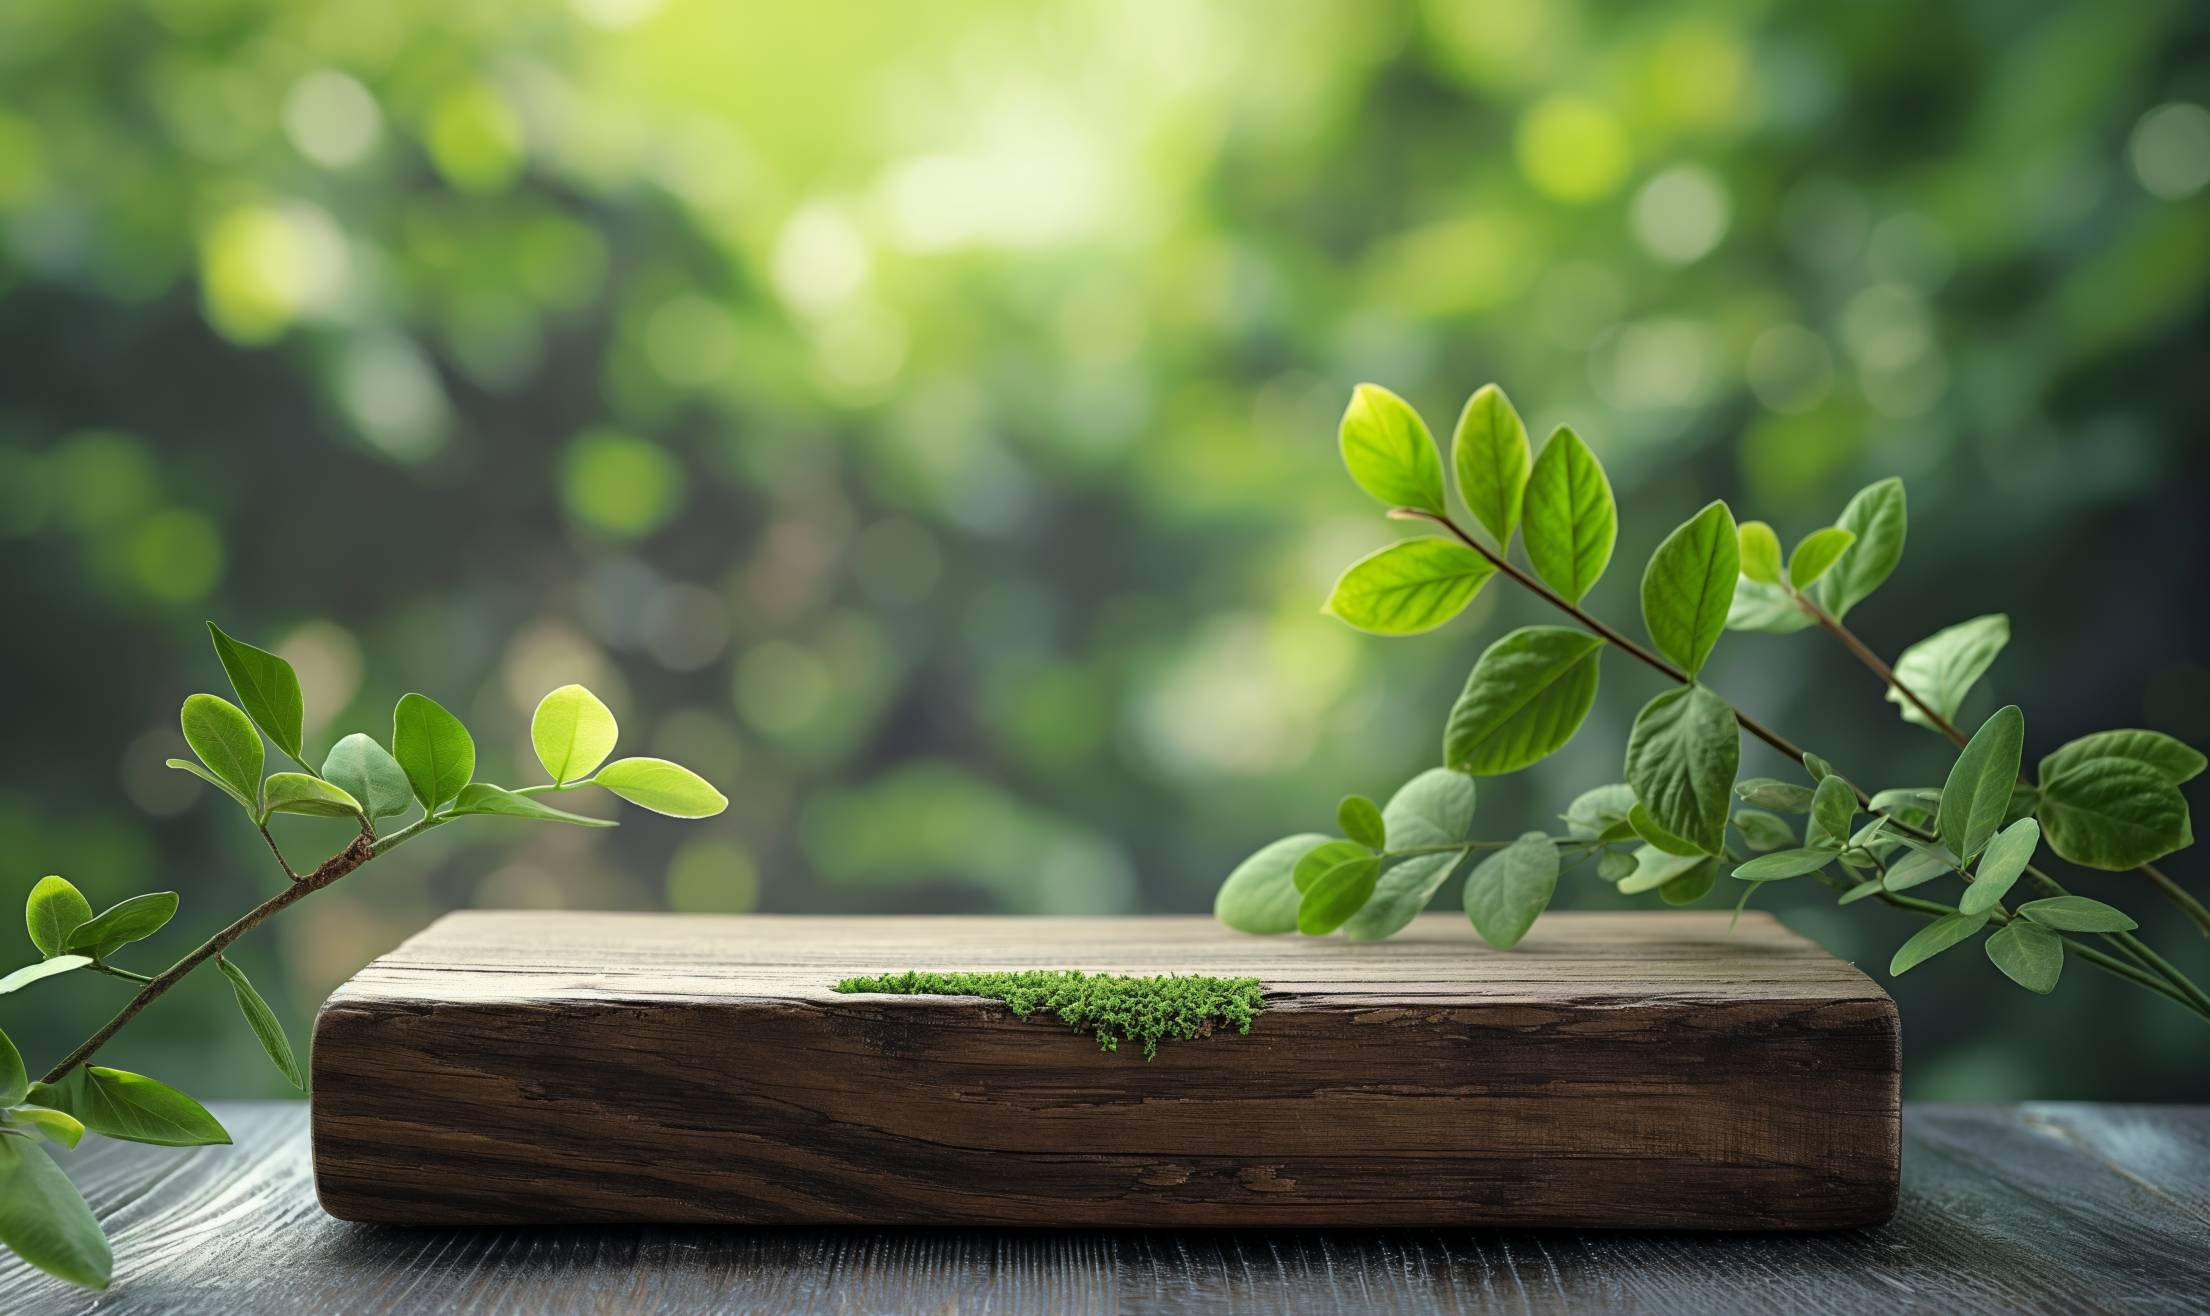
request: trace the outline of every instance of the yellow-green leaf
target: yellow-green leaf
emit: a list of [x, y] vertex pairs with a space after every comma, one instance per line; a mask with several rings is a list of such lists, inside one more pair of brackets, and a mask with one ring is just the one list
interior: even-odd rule
[[1355, 562], [1338, 580], [1327, 603], [1328, 612], [1356, 628], [1380, 635], [1408, 635], [1432, 629], [1455, 617], [1496, 570], [1486, 557], [1458, 543], [1437, 536], [1402, 540]]
[[1355, 482], [1371, 496], [1392, 507], [1411, 507], [1440, 514], [1445, 511], [1442, 469], [1432, 436], [1416, 411], [1395, 393], [1371, 383], [1358, 385], [1342, 419], [1339, 436], [1342, 459]]
[[530, 731], [533, 747], [543, 767], [559, 785], [587, 777], [603, 763], [616, 744], [619, 729], [615, 717], [603, 702], [581, 684], [569, 684], [546, 694], [534, 712]]

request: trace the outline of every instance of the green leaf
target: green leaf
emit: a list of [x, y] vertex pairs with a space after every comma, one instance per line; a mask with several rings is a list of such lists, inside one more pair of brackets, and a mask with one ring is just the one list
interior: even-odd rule
[[1864, 488], [1850, 500], [1836, 523], [1838, 527], [1851, 532], [1856, 538], [1814, 586], [1814, 597], [1828, 614], [1838, 619], [1875, 590], [1892, 571], [1902, 556], [1907, 530], [1906, 496], [1901, 480], [1892, 477]]
[[1573, 837], [1580, 840], [1624, 840], [1633, 835], [1628, 816], [1635, 803], [1632, 787], [1621, 782], [1591, 789], [1576, 797], [1562, 817]]
[[1833, 848], [1807, 847], [1780, 851], [1751, 859], [1733, 869], [1733, 876], [1744, 881], [1768, 881], [1789, 879], [1818, 871], [1836, 860], [1838, 852]]
[[531, 741], [542, 766], [558, 785], [590, 776], [609, 756], [618, 738], [618, 723], [607, 706], [581, 684], [569, 684], [547, 694], [536, 708], [531, 723]]
[[1718, 876], [1718, 859], [1714, 857], [1705, 860], [1686, 874], [1664, 884], [1658, 888], [1661, 901], [1672, 906], [1686, 906], [1697, 902], [1709, 895], [1716, 885]]
[[1461, 499], [1494, 538], [1499, 549], [1508, 548], [1521, 515], [1523, 496], [1530, 478], [1530, 450], [1526, 427], [1504, 394], [1494, 383], [1481, 387], [1465, 405], [1453, 436], [1452, 461]]
[[1597, 877], [1616, 884], [1635, 873], [1639, 867], [1634, 855], [1621, 851], [1606, 849], [1599, 854], [1596, 869]]
[[1332, 839], [1308, 851], [1296, 863], [1292, 872], [1293, 882], [1299, 892], [1305, 892], [1324, 875], [1335, 867], [1367, 858], [1377, 858], [1367, 848], [1352, 841], [1341, 839]]
[[319, 817], [362, 817], [362, 806], [354, 796], [335, 784], [303, 773], [273, 773], [262, 786], [263, 819], [280, 812]]
[[2030, 862], [2040, 839], [2039, 825], [2031, 818], [2023, 818], [2000, 830], [1989, 843], [1981, 857], [1973, 880], [1968, 886], [1959, 903], [1960, 910], [1966, 913], [1985, 913], [1991, 911], [2005, 896]]
[[1729, 801], [1739, 757], [1739, 735], [1734, 713], [1725, 701], [1700, 686], [1686, 686], [1657, 695], [1638, 713], [1626, 749], [1626, 774], [1639, 802], [1662, 829], [1714, 854], [1722, 850]]
[[2204, 770], [2206, 759], [2202, 753], [2166, 734], [2147, 730], [2130, 729], [2099, 732], [2071, 741], [2040, 761], [2037, 777], [2044, 783], [2085, 761], [2098, 758], [2121, 758], [2149, 766], [2176, 786], [2189, 781]]
[[[1472, 777], [1443, 767], [1425, 771], [1398, 790], [1383, 811], [1384, 830], [1393, 847], [1410, 848], [1459, 844], [1465, 839], [1475, 813], [1476, 785]], [[1359, 912], [1342, 926], [1351, 940], [1385, 939], [1406, 926], [1429, 902], [1463, 857], [1461, 852], [1445, 852], [1405, 857], [1387, 865], [1380, 873], [1374, 892]]]
[[1643, 577], [1641, 595], [1645, 625], [1658, 650], [1691, 677], [1698, 672], [1725, 627], [1739, 574], [1737, 528], [1725, 502], [1714, 501], [1667, 537], [1652, 555]]
[[0, 1124], [30, 1129], [66, 1148], [74, 1148], [80, 1144], [85, 1129], [81, 1122], [65, 1113], [31, 1105], [18, 1105], [0, 1112]]
[[2084, 897], [2068, 895], [2034, 900], [2018, 907], [2018, 914], [2046, 927], [2062, 931], [2090, 933], [2106, 933], [2132, 931], [2139, 926], [2134, 919], [2110, 905]]
[[1846, 780], [1837, 775], [1828, 775], [1821, 778], [1815, 791], [1805, 837], [1806, 846], [1830, 846], [1837, 849], [1850, 841], [1852, 825], [1856, 810], [1856, 797]]
[[184, 702], [180, 717], [182, 732], [189, 746], [218, 782], [251, 813], [257, 813], [255, 803], [265, 760], [265, 745], [246, 714], [218, 696], [195, 693]]
[[724, 795], [694, 772], [673, 762], [655, 758], [633, 757], [619, 760], [599, 770], [592, 780], [626, 800], [657, 813], [678, 818], [703, 818], [721, 813], [729, 803]]
[[253, 800], [241, 794], [227, 782], [210, 772], [199, 763], [177, 758], [169, 758], [164, 761], [168, 767], [188, 773], [216, 787], [233, 800], [251, 816], [258, 818], [258, 811]]
[[2034, 922], [2014, 920], [1990, 936], [1985, 945], [1986, 955], [2003, 973], [2021, 986], [2040, 994], [2048, 994], [2057, 984], [2064, 961], [2063, 940], [2057, 933]]
[[1899, 975], [1932, 957], [1975, 935], [1986, 923], [1988, 915], [1948, 914], [1936, 919], [1911, 937], [1896, 952], [1889, 967], [1890, 975]]
[[1488, 856], [1469, 873], [1464, 890], [1464, 909], [1479, 935], [1491, 946], [1503, 951], [1516, 945], [1547, 906], [1555, 891], [1560, 866], [1555, 842], [1540, 832], [1528, 832], [1510, 845]]
[[395, 708], [392, 753], [406, 775], [414, 796], [428, 813], [457, 796], [473, 777], [476, 750], [471, 736], [460, 721], [434, 701], [416, 692], [402, 696]]
[[1298, 930], [1308, 935], [1325, 935], [1337, 929], [1359, 912], [1374, 892], [1379, 874], [1379, 858], [1362, 850], [1360, 857], [1329, 864], [1304, 886], [1298, 910]]
[[1740, 523], [1737, 529], [1737, 542], [1741, 576], [1751, 582], [1768, 586], [1780, 585], [1782, 570], [1781, 545], [1772, 527], [1766, 522], [1753, 520]]
[[1371, 800], [1359, 795], [1350, 795], [1340, 802], [1338, 813], [1339, 826], [1346, 837], [1373, 850], [1383, 850], [1387, 843], [1387, 833], [1380, 809]]
[[5, 1032], [0, 1030], [0, 1107], [12, 1106], [24, 1099], [29, 1087], [27, 1072], [19, 1052]]
[[1870, 811], [1894, 817], [1906, 822], [1916, 823], [1933, 818], [1939, 806], [1940, 790], [1933, 788], [1892, 788], [1873, 793], [1867, 806]]
[[2061, 773], [2042, 782], [2038, 814], [2051, 849], [2066, 860], [2089, 867], [2117, 871], [2135, 867], [2192, 844], [2191, 820], [2186, 800], [2165, 774], [2141, 760], [2109, 757], [2071, 761]]
[[217, 967], [230, 982], [238, 1006], [265, 1052], [292, 1087], [302, 1090], [304, 1083], [298, 1063], [280, 1021], [240, 968], [225, 956], [217, 955]]
[[1495, 572], [1493, 564], [1474, 550], [1451, 540], [1430, 536], [1398, 541], [1352, 564], [1337, 581], [1323, 610], [1356, 628], [1378, 635], [1409, 635], [1433, 629], [1455, 618]]
[[103, 958], [122, 946], [151, 936], [173, 918], [179, 906], [179, 896], [174, 892], [155, 892], [132, 897], [117, 903], [72, 931], [65, 946], [68, 950]]
[[61, 955], [66, 949], [69, 936], [80, 926], [92, 918], [92, 910], [87, 900], [75, 886], [63, 878], [51, 875], [42, 878], [30, 891], [26, 904], [26, 921], [30, 938], [35, 947], [45, 956]]
[[1573, 429], [1560, 426], [1536, 458], [1524, 494], [1524, 545], [1529, 559], [1542, 579], [1569, 602], [1578, 603], [1604, 574], [1616, 543], [1617, 521], [1613, 494], [1602, 465]]
[[1618, 890], [1623, 894], [1633, 895], [1660, 889], [1674, 882], [1689, 878], [1700, 869], [1716, 870], [1717, 858], [1710, 856], [1673, 856], [1652, 846], [1639, 846], [1634, 853], [1635, 871], [1618, 882]]
[[1215, 919], [1234, 930], [1257, 935], [1276, 935], [1297, 930], [1297, 910], [1301, 893], [1291, 877], [1298, 860], [1329, 838], [1308, 832], [1272, 842], [1239, 864], [1224, 881], [1215, 898]]
[[1968, 861], [1977, 855], [2003, 821], [2019, 771], [2024, 729], [2023, 714], [2016, 705], [2006, 705], [1983, 723], [1961, 752], [1944, 785], [1936, 823], [1941, 841], [1961, 860]]
[[1454, 769], [1480, 776], [1517, 772], [1554, 752], [1570, 739], [1593, 706], [1598, 684], [1598, 654], [1604, 641], [1578, 629], [1538, 626], [1514, 630], [1491, 644], [1477, 661], [1445, 725], [1444, 762]]
[[335, 743], [322, 766], [322, 776], [365, 806], [372, 820], [405, 813], [413, 802], [412, 788], [403, 767], [377, 742], [365, 733], [352, 733]]
[[476, 782], [465, 787], [447, 812], [448, 816], [492, 815], [539, 821], [559, 822], [594, 828], [610, 828], [618, 825], [615, 821], [586, 816], [547, 806], [533, 797], [519, 794], [489, 783]]
[[0, 1137], [0, 1242], [34, 1267], [68, 1282], [95, 1289], [106, 1289], [112, 1274], [112, 1254], [97, 1222], [81, 1195], [44, 1148], [25, 1138]]
[[1956, 870], [1956, 860], [1946, 849], [1937, 847], [1930, 849], [1916, 849], [1890, 866], [1883, 880], [1886, 889], [1892, 892], [1901, 892], [1935, 879], [1953, 874]]
[[[1894, 665], [1895, 680], [1946, 719], [1953, 719], [1971, 688], [1990, 666], [2010, 638], [2009, 620], [2005, 614], [1989, 614], [1950, 626], [1907, 648]], [[1885, 693], [1889, 702], [1897, 704], [1903, 720], [1932, 728], [1934, 723], [1892, 684]]]
[[1733, 821], [1749, 848], [1760, 851], [1767, 851], [1792, 846], [1796, 843], [1796, 837], [1790, 825], [1778, 815], [1756, 809], [1735, 810]]
[[1802, 607], [1784, 586], [1760, 582], [1745, 576], [1738, 580], [1735, 593], [1730, 603], [1725, 625], [1729, 630], [1783, 634], [1803, 630], [1815, 625], [1815, 618]]
[[0, 978], [0, 995], [6, 995], [43, 978], [54, 976], [87, 966], [93, 962], [89, 956], [78, 954], [66, 954], [45, 959], [20, 968]]
[[1768, 778], [1749, 778], [1737, 783], [1736, 792], [1745, 802], [1765, 808], [1795, 813], [1806, 813], [1811, 809], [1815, 797], [1812, 789], [1799, 785]]
[[1868, 879], [1852, 887], [1840, 896], [1837, 904], [1846, 905], [1876, 895], [1884, 888], [1880, 879]]
[[91, 1131], [111, 1138], [165, 1146], [228, 1145], [231, 1137], [202, 1105], [179, 1090], [137, 1074], [96, 1066], [79, 1066], [58, 1082], [32, 1085], [30, 1101], [71, 1114]]
[[1372, 497], [1392, 507], [1410, 507], [1441, 514], [1446, 512], [1441, 464], [1432, 437], [1416, 410], [1395, 394], [1375, 384], [1358, 384], [1340, 425], [1340, 449], [1344, 463], [1355, 482]]
[[219, 659], [246, 713], [275, 746], [296, 760], [301, 756], [303, 731], [303, 699], [300, 684], [292, 666], [276, 654], [233, 639], [211, 621], [206, 623]]
[[1791, 585], [1799, 591], [1808, 588], [1829, 570], [1837, 559], [1853, 544], [1856, 535], [1850, 530], [1836, 526], [1815, 531], [1801, 540], [1789, 558], [1788, 574]]
[[1671, 833], [1659, 824], [1638, 801], [1630, 810], [1627, 822], [1634, 835], [1649, 845], [1671, 855], [1701, 857], [1710, 852], [1696, 844]]

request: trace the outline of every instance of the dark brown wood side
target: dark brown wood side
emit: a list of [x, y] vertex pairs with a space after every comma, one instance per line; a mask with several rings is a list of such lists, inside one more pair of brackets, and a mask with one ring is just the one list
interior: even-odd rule
[[[1897, 1013], [1876, 984], [1765, 917], [1656, 913], [1551, 916], [1510, 956], [1485, 949], [1460, 920], [1434, 915], [1387, 943], [1244, 938], [1199, 919], [732, 919], [636, 915], [466, 914], [444, 920], [340, 989], [317, 1019], [312, 1122], [316, 1187], [327, 1210], [344, 1219], [408, 1224], [665, 1223], [1214, 1227], [1524, 1225], [1696, 1229], [1821, 1229], [1878, 1224], [1895, 1210], [1900, 1140]], [[975, 999], [836, 995], [829, 984], [853, 972], [1020, 967], [1257, 975], [1270, 1000], [1251, 1033], [1166, 1044], [1153, 1062]]]

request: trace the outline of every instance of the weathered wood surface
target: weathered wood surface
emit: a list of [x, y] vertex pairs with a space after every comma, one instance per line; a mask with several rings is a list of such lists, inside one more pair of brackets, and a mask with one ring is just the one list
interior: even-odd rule
[[105, 1295], [69, 1289], [0, 1252], [0, 1310], [11, 1316], [378, 1313], [1415, 1313], [1448, 1312], [1800, 1313], [1807, 1316], [2048, 1312], [2201, 1313], [2210, 1299], [2210, 1107], [1909, 1107], [1900, 1211], [1885, 1227], [1829, 1234], [1708, 1234], [1426, 1230], [1383, 1232], [1114, 1232], [618, 1227], [419, 1229], [347, 1224], [324, 1215], [313, 1196], [302, 1103], [218, 1104], [237, 1146], [178, 1151], [95, 1140], [62, 1158], [115, 1240], [116, 1283]]
[[[1764, 916], [1662, 913], [1553, 915], [1512, 955], [1485, 949], [1462, 919], [1435, 915], [1386, 943], [1246, 938], [1204, 919], [849, 919], [470, 913], [445, 919], [339, 989], [317, 1020], [313, 1138], [321, 1201], [340, 1218], [403, 1224], [671, 1223], [1248, 1227], [1535, 1225], [1740, 1229], [1835, 1228], [1878, 1222], [1893, 1209], [1900, 1140], [1896, 1011], [1875, 983]], [[841, 976], [909, 969], [1057, 968], [1259, 977], [1270, 1002], [1251, 1033], [1167, 1044], [1150, 1063], [977, 999], [835, 995]]]

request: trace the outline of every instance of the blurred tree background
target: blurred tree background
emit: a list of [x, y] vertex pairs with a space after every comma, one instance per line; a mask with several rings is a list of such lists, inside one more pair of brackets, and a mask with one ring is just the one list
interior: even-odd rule
[[[313, 754], [420, 688], [470, 720], [493, 780], [535, 780], [524, 731], [538, 694], [580, 679], [622, 716], [626, 747], [698, 765], [734, 800], [712, 824], [448, 830], [273, 922], [240, 953], [300, 1038], [323, 993], [446, 909], [471, 906], [738, 911], [1199, 911], [1244, 853], [1437, 761], [1441, 720], [1480, 647], [1540, 607], [1498, 586], [1438, 636], [1372, 640], [1318, 614], [1337, 569], [1396, 533], [1338, 467], [1334, 422], [1358, 379], [1402, 391], [1444, 433], [1474, 386], [1501, 380], [1539, 433], [1575, 424], [1619, 485], [1625, 529], [1594, 609], [1632, 626], [1639, 564], [1662, 534], [1713, 495], [1799, 536], [1879, 475], [1907, 478], [1914, 517], [1903, 567], [1852, 620], [1886, 654], [1965, 616], [2007, 610], [2017, 637], [1963, 715], [2024, 703], [2030, 761], [2077, 733], [2140, 724], [2210, 743], [2201, 467], [2210, 239], [2210, 10], [2188, 1], [1634, 5], [1583, 0], [717, 4], [710, 0], [414, 0], [326, 6], [259, 0], [16, 0], [0, 9], [0, 539], [10, 713], [0, 774], [0, 894], [60, 871], [100, 903], [173, 886], [185, 912], [139, 961], [188, 945], [281, 880], [226, 801], [163, 765], [185, 694], [224, 686], [200, 619], [284, 652], [305, 678]], [[1912, 1097], [2201, 1097], [2203, 1035], [2182, 1012], [2077, 968], [2046, 1002], [2009, 987], [1979, 955], [1944, 957], [1901, 981]], [[1938, 783], [1950, 752], [1814, 633], [1726, 638], [1711, 683], [1871, 785]], [[160, 1003], [114, 1057], [208, 1096], [279, 1089], [212, 974]], [[1510, 837], [1619, 773], [1625, 727], [1656, 678], [1614, 662], [1591, 725], [1539, 770], [1483, 784], [1482, 832]], [[1788, 920], [1879, 975], [1909, 916], [1793, 891]], [[35, 989], [9, 1001], [8, 1027], [36, 1058], [84, 1035], [95, 1012]], [[2191, 970], [2210, 954], [2134, 874], [2075, 884], [2128, 905]], [[301, 857], [343, 842], [342, 826], [287, 819], [279, 833]], [[1561, 907], [1621, 903], [1583, 868], [1561, 889]], [[2210, 876], [2186, 853], [2168, 867], [2199, 893]], [[1744, 775], [1790, 773], [1750, 741]]]

